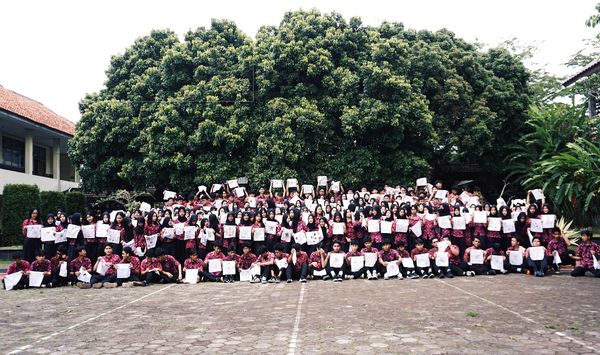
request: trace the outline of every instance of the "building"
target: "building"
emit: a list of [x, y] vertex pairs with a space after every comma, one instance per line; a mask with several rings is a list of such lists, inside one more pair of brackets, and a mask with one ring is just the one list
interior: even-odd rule
[[79, 177], [76, 170], [67, 155], [67, 141], [74, 136], [75, 125], [70, 121], [56, 114], [40, 103], [0, 86], [0, 194], [6, 184], [36, 184], [42, 190], [62, 191], [79, 187]]
[[[574, 84], [581, 79], [585, 78], [600, 72], [600, 59], [598, 59], [593, 61], [587, 65], [575, 74], [569, 77], [563, 82], [563, 86], [568, 87]], [[588, 104], [588, 111], [590, 116], [596, 116], [598, 113], [598, 93], [596, 88], [589, 90], [587, 94]]]

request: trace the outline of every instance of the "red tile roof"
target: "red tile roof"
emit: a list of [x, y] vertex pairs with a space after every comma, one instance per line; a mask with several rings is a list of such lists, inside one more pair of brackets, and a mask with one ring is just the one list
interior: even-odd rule
[[42, 104], [36, 101], [7, 89], [6, 89], [0, 85], [0, 108], [20, 116], [26, 119], [55, 130], [73, 136], [75, 131], [75, 124], [50, 110]]

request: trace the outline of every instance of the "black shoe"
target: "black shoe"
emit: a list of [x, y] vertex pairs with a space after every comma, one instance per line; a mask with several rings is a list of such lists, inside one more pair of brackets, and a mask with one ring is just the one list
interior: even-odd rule
[[446, 277], [451, 278], [455, 277], [454, 276], [451, 272], [448, 272], [446, 275]]

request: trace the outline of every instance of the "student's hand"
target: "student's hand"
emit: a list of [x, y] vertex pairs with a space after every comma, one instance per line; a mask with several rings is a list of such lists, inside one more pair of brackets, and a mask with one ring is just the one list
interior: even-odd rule
[[80, 275], [80, 271], [79, 273], [78, 271], [74, 273], [75, 276], [79, 276]]
[[595, 255], [596, 254], [595, 250], [592, 250], [590, 251], [591, 255]]
[[311, 265], [312, 266], [316, 268], [318, 266], [317, 262], [312, 262]]
[[24, 275], [30, 275], [30, 271], [26, 271], [25, 273], [24, 271]]
[[388, 264], [388, 262], [383, 261], [383, 266], [387, 266]]
[[174, 276], [172, 274], [168, 272], [164, 272], [164, 273], [168, 278], [172, 278]]

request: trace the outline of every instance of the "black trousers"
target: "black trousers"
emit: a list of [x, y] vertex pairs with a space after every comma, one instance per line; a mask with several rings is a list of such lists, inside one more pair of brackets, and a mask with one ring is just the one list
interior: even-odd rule
[[103, 283], [107, 282], [110, 283], [114, 283], [116, 280], [116, 275], [106, 275], [94, 274], [96, 275], [92, 275], [90, 282], [92, 285], [96, 283]]
[[132, 272], [131, 273], [129, 278], [117, 278], [116, 281], [117, 285], [120, 286], [124, 283], [127, 282], [141, 281], [140, 278], [140, 276]]
[[25, 237], [23, 241], [23, 259], [24, 259], [30, 263], [35, 260], [35, 254], [36, 250], [41, 249], [41, 239], [29, 238]]
[[469, 265], [470, 272], [471, 271], [475, 272], [476, 275], [485, 275], [487, 274], [489, 270], [489, 266], [486, 264], [473, 264]]
[[592, 276], [599, 277], [600, 277], [600, 270], [591, 268], [587, 268], [579, 266], [572, 270], [571, 275], [571, 276], [576, 277], [586, 276], [585, 275], [587, 271], [588, 273], [588, 271], [594, 275]]
[[304, 262], [301, 267], [299, 271], [292, 265], [288, 265], [286, 269], [286, 279], [291, 280], [306, 279], [306, 278], [308, 271], [308, 267], [306, 262]]

